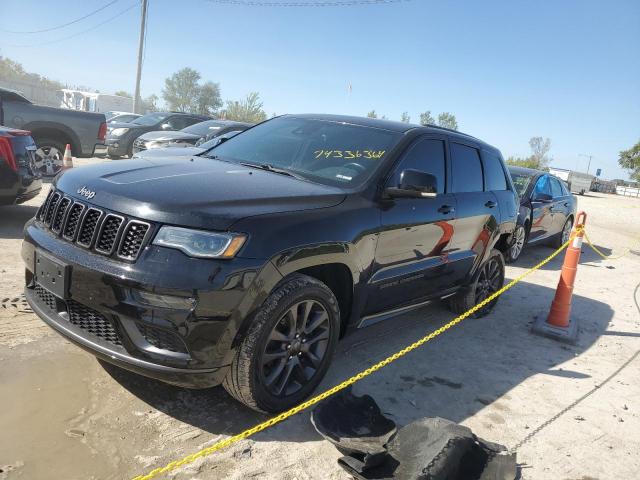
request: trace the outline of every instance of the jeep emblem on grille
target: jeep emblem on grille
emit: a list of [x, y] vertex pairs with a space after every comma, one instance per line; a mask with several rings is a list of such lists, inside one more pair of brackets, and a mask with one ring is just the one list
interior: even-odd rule
[[88, 199], [92, 199], [95, 196], [96, 192], [88, 189], [86, 186], [83, 186], [77, 190], [77, 193], [83, 196]]

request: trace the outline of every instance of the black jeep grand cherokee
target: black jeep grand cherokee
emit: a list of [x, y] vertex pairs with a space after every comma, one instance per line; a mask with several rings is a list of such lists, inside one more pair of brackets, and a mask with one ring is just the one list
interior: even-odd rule
[[339, 337], [346, 329], [364, 326], [438, 298], [447, 297], [454, 311], [464, 311], [503, 285], [504, 267], [501, 251], [508, 249], [518, 212], [517, 198], [498, 150], [470, 136], [443, 129], [387, 121], [328, 115], [295, 115], [271, 119], [190, 160], [149, 159], [107, 163], [69, 171], [57, 179], [44, 205], [26, 226], [22, 254], [26, 267], [26, 296], [34, 311], [55, 330], [102, 359], [134, 372], [187, 387], [207, 387], [222, 383], [232, 396], [256, 410], [277, 411], [292, 406], [310, 394], [326, 373]]

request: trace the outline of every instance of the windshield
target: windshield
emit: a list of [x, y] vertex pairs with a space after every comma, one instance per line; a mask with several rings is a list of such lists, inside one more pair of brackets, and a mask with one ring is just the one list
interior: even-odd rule
[[248, 163], [258, 165], [266, 165], [290, 171], [298, 175], [316, 182], [337, 186], [355, 187], [361, 184], [371, 175], [401, 138], [402, 134], [381, 129], [323, 120], [306, 119], [291, 117], [282, 117], [265, 122], [219, 145], [208, 152], [207, 156], [239, 163]]
[[150, 113], [137, 118], [130, 123], [147, 126], [155, 125], [169, 116], [169, 114], [163, 113]]
[[202, 137], [214, 132], [220, 129], [224, 125], [220, 122], [214, 121], [205, 121], [186, 127], [180, 131], [190, 134], [197, 135]]
[[523, 196], [532, 178], [533, 177], [528, 175], [522, 174], [517, 174], [511, 173], [513, 183], [518, 194], [521, 198]]

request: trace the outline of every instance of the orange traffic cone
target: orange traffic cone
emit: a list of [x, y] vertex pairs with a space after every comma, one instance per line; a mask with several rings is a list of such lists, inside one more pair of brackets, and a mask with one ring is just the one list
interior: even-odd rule
[[73, 161], [71, 151], [70, 144], [66, 144], [65, 152], [64, 154], [63, 161], [62, 170], [65, 170], [73, 168]]
[[584, 226], [586, 222], [586, 212], [579, 212], [574, 229], [571, 235], [571, 242], [567, 248], [559, 282], [549, 313], [545, 321], [540, 317], [534, 324], [532, 328], [533, 332], [570, 343], [576, 343], [578, 331], [577, 321], [570, 316], [571, 308], [572, 294], [578, 266], [584, 234]]

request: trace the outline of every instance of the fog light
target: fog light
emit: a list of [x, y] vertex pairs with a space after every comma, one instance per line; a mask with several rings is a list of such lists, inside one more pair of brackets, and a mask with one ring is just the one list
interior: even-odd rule
[[142, 303], [152, 306], [174, 309], [185, 310], [191, 310], [195, 308], [197, 304], [197, 299], [190, 297], [182, 297], [167, 295], [163, 295], [141, 291], [133, 291], [134, 298]]

